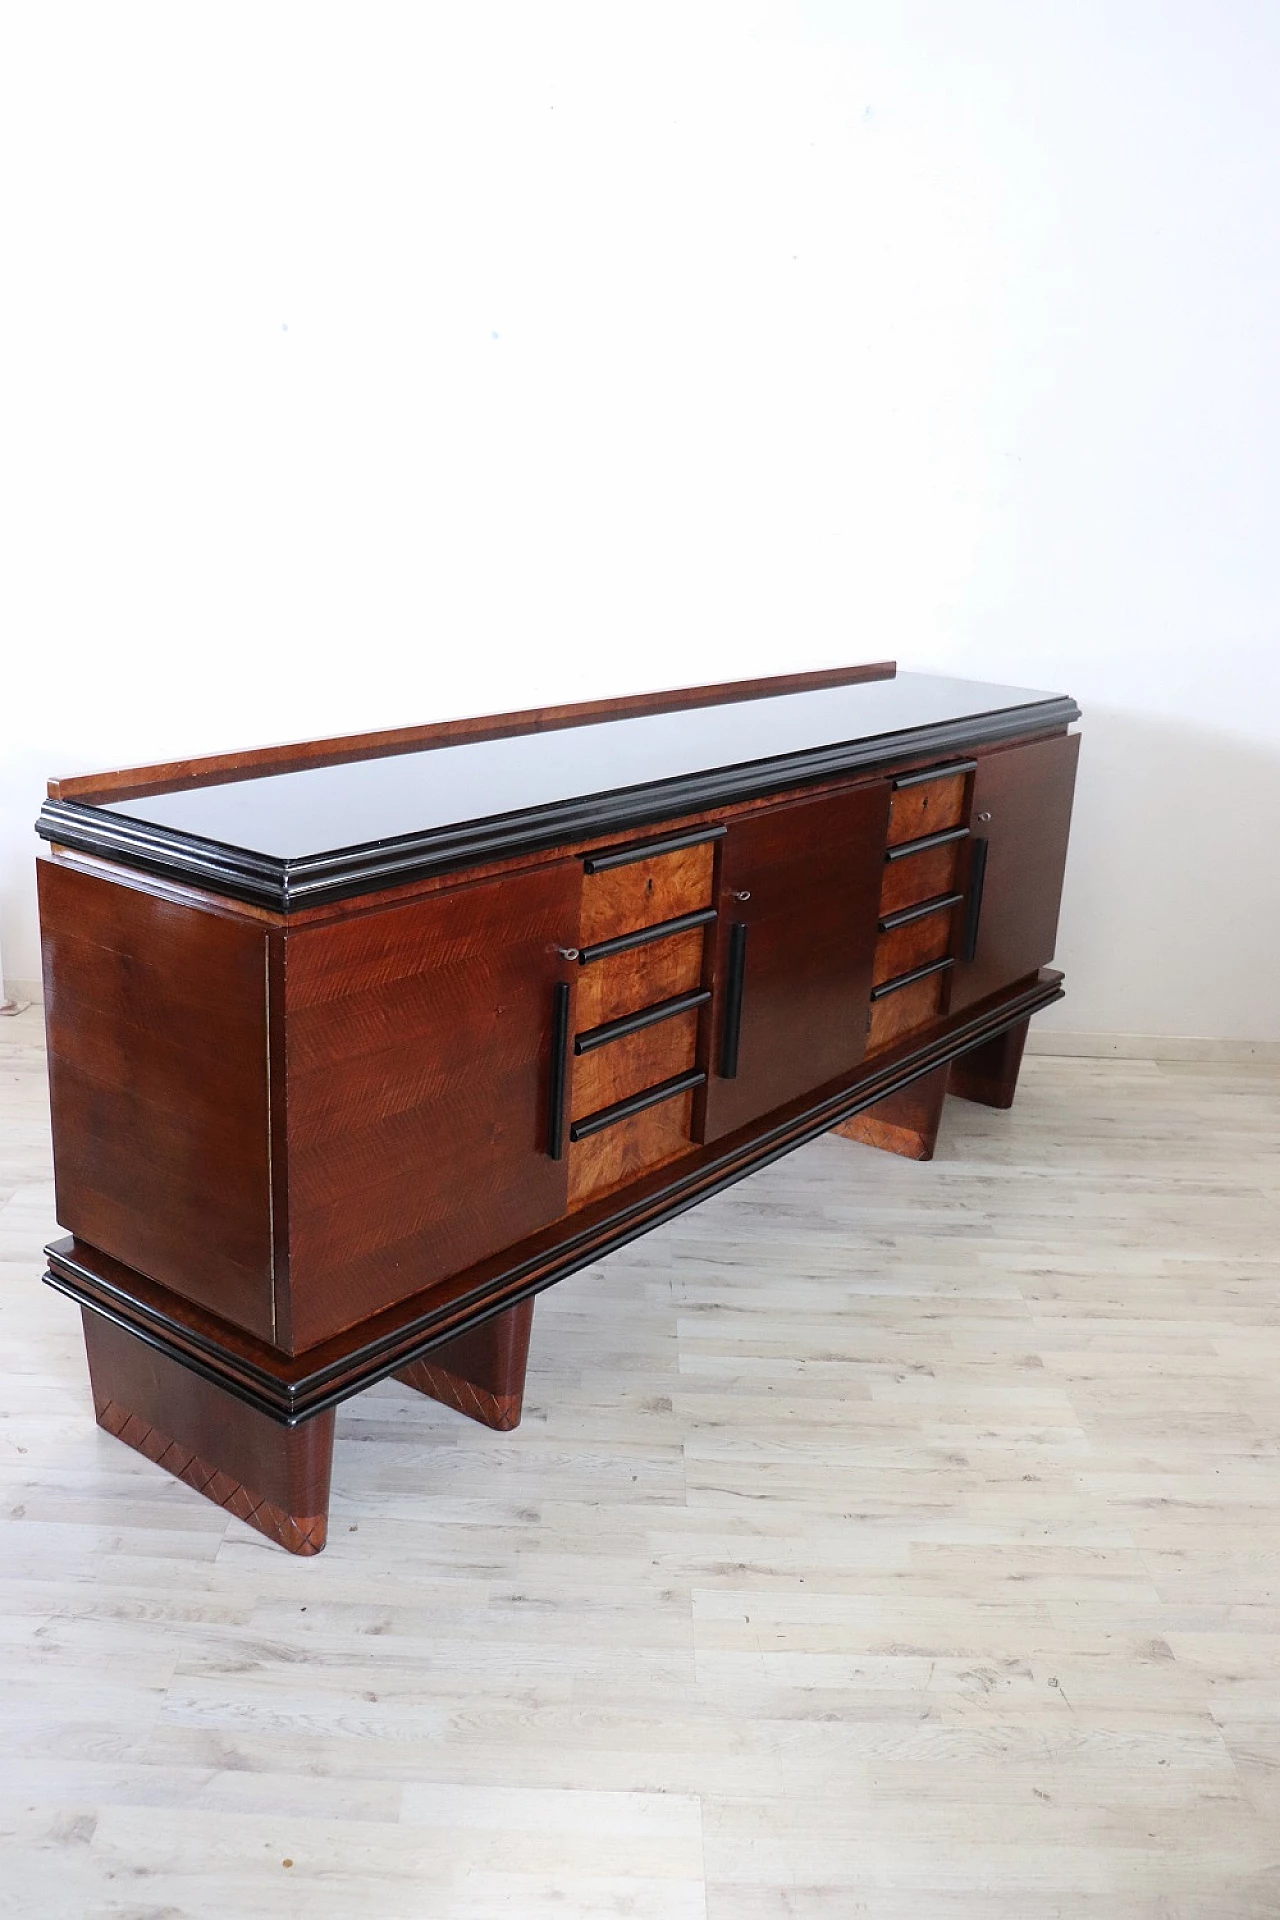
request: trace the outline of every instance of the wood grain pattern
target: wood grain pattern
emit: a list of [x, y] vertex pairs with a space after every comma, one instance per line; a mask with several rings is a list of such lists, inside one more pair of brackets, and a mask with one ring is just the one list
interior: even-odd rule
[[497, 1315], [475, 1329], [442, 1344], [395, 1376], [400, 1382], [496, 1431], [515, 1430], [521, 1418], [529, 1344], [535, 1303], [530, 1299]]
[[268, 1340], [275, 1336], [268, 1115], [268, 951], [266, 930], [250, 922], [214, 913], [46, 860], [38, 862], [58, 1215], [64, 1227], [184, 1296]]
[[681, 850], [583, 876], [579, 945], [585, 946], [711, 905], [716, 842], [709, 841]]
[[551, 1223], [565, 1209], [565, 1166], [545, 1153], [552, 986], [579, 971], [559, 957], [557, 944], [576, 923], [581, 867], [567, 862], [290, 937], [288, 963], [288, 1105], [291, 1275], [294, 1351], [312, 1344]]
[[1009, 1109], [1014, 1102], [1029, 1023], [1024, 1021], [984, 1045], [961, 1056], [952, 1065], [951, 1091], [964, 1099], [998, 1109]]
[[960, 851], [964, 844], [961, 840], [904, 856], [885, 865], [881, 890], [879, 910], [882, 916], [956, 890]]
[[1079, 735], [1063, 735], [1037, 743], [982, 753], [972, 786], [973, 835], [985, 839], [988, 847], [976, 955], [971, 963], [956, 966], [952, 1000], [956, 1008], [972, 1004], [1051, 962], [1055, 947], [1080, 742]]
[[643, 1177], [618, 1207], [608, 1199], [357, 1324], [302, 1354], [286, 1355], [149, 1281], [81, 1241], [60, 1240], [46, 1249], [49, 1284], [78, 1302], [124, 1320], [182, 1364], [217, 1367], [219, 1378], [249, 1403], [283, 1421], [303, 1418], [356, 1394], [494, 1309], [508, 1306], [608, 1253], [756, 1170], [781, 1153], [812, 1141], [850, 1113], [894, 1091], [898, 1076], [941, 1065], [1062, 997], [1061, 975], [1048, 970], [1004, 997], [938, 1023], [930, 1033], [861, 1067], [846, 1081], [795, 1102], [722, 1143], [696, 1148]]
[[955, 774], [895, 790], [892, 796], [887, 842], [894, 846], [961, 824], [964, 820], [967, 775]]
[[951, 1069], [948, 1063], [919, 1078], [900, 1090], [837, 1125], [832, 1131], [846, 1138], [917, 1161], [928, 1161], [933, 1158]]
[[[713, 1141], [769, 1110], [854, 1068], [863, 1055], [889, 794], [887, 783], [877, 782], [733, 823], [721, 847], [720, 906], [710, 1082], [706, 1090], [703, 1137]], [[731, 1080], [720, 1076], [729, 949], [735, 923], [748, 928], [738, 1071]]]
[[571, 1116], [576, 1120], [686, 1071], [696, 1065], [699, 1028], [699, 1010], [691, 1010], [608, 1043], [572, 1060]]
[[955, 907], [944, 907], [929, 915], [880, 934], [876, 946], [872, 984], [878, 985], [945, 956], [952, 950], [956, 911]]
[[334, 1417], [331, 1411], [292, 1429], [279, 1425], [95, 1313], [85, 1310], [82, 1319], [97, 1421], [108, 1432], [293, 1554], [308, 1556], [321, 1552], [326, 1542]]
[[886, 995], [872, 1005], [867, 1050], [868, 1054], [876, 1053], [928, 1024], [940, 1016], [944, 1001], [946, 973], [938, 973]]
[[576, 991], [576, 1030], [584, 1031], [704, 985], [704, 956], [707, 946], [704, 929], [699, 928], [595, 961], [578, 969]]
[[472, 717], [383, 731], [182, 760], [143, 767], [50, 779], [48, 797], [81, 801], [118, 800], [253, 777], [421, 751], [426, 748], [513, 737], [647, 715], [760, 699], [893, 678], [897, 665], [890, 661], [543, 707], [492, 716]]
[[686, 1092], [618, 1123], [571, 1145], [568, 1152], [568, 1202], [571, 1210], [601, 1198], [642, 1175], [664, 1166], [692, 1149], [693, 1093]]

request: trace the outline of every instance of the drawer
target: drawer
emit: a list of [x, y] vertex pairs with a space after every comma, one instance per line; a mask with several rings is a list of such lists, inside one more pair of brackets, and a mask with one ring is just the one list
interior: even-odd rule
[[886, 862], [880, 902], [880, 916], [956, 891], [961, 851], [968, 837], [962, 829], [955, 836], [940, 843], [919, 845]]
[[700, 1008], [695, 1007], [576, 1055], [573, 1062], [571, 1118], [576, 1120], [693, 1068], [696, 1060]]
[[[713, 836], [646, 855], [639, 846], [585, 856], [579, 943], [586, 946], [710, 906], [713, 897], [715, 840], [723, 835], [723, 828]], [[669, 839], [646, 843], [660, 849], [669, 843]]]
[[900, 925], [881, 931], [875, 951], [873, 982], [875, 986], [949, 955], [952, 945], [955, 907], [963, 896], [943, 896], [943, 904]]
[[948, 969], [938, 971], [889, 992], [873, 1002], [867, 1050], [870, 1054], [895, 1042], [935, 1019], [941, 1013], [949, 974]]
[[693, 1091], [689, 1089], [569, 1145], [568, 1154], [568, 1204], [571, 1211], [657, 1168], [691, 1150]]
[[698, 989], [702, 985], [705, 928], [701, 926], [595, 960], [580, 967], [577, 980], [576, 1027], [580, 1033], [655, 1003]]
[[964, 821], [967, 774], [975, 763], [967, 763], [964, 767], [938, 770], [925, 776], [910, 775], [894, 787], [887, 840], [891, 847], [960, 825]]

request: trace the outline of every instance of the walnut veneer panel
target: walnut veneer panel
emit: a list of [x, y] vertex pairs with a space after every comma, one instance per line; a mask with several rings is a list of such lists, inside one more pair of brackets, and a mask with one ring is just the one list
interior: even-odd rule
[[955, 890], [959, 863], [959, 849], [964, 846], [964, 841], [954, 841], [903, 856], [885, 865], [880, 898], [880, 912], [882, 916]]
[[697, 988], [703, 984], [705, 941], [705, 929], [696, 928], [588, 963], [579, 969], [576, 986], [576, 1030], [583, 1031]]
[[690, 1150], [693, 1095], [688, 1092], [674, 1097], [573, 1144], [569, 1150], [569, 1205], [573, 1209], [612, 1191]]
[[1080, 742], [1079, 736], [1064, 736], [983, 754], [974, 778], [971, 824], [975, 842], [985, 840], [987, 850], [975, 957], [957, 969], [951, 1005], [960, 1009], [1033, 973], [1052, 959], [1055, 947]]
[[897, 845], [961, 824], [964, 818], [966, 774], [949, 775], [896, 790], [892, 798], [888, 837], [888, 845]]
[[288, 964], [288, 1116], [293, 1350], [301, 1349], [546, 1226], [565, 1210], [566, 1167], [545, 1152], [553, 986], [569, 969], [556, 950], [576, 922], [581, 866], [568, 861], [290, 936]]
[[608, 1043], [573, 1059], [571, 1115], [576, 1120], [691, 1069], [695, 1065], [700, 1014], [695, 1008]]
[[[722, 844], [712, 1074], [705, 1096], [705, 1139], [712, 1140], [854, 1068], [863, 1056], [889, 798], [888, 783], [876, 782], [733, 820]], [[746, 929], [737, 1073], [729, 1079], [721, 1072], [733, 998], [729, 989], [735, 925]]]
[[268, 1087], [268, 939], [263, 928], [45, 860], [38, 862], [58, 1219], [70, 1232], [232, 1323], [268, 1339], [274, 1336]]
[[944, 907], [933, 913], [881, 934], [876, 947], [873, 980], [876, 986], [946, 956], [952, 947], [954, 907]]
[[867, 1048], [868, 1053], [876, 1052], [933, 1021], [942, 1011], [947, 973], [940, 972], [888, 994], [873, 1004]]
[[586, 875], [583, 880], [580, 943], [584, 946], [709, 906], [712, 898], [715, 842], [711, 841]]

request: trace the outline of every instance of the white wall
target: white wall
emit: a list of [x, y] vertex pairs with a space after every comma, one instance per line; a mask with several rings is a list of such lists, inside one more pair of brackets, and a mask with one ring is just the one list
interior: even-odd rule
[[1032, 0], [609, 5], [64, 7], [8, 13], [0, 53], [6, 423], [4, 621], [17, 671], [0, 689], [0, 922], [11, 979], [37, 976], [30, 828], [45, 774], [566, 697], [880, 656], [1073, 692], [1089, 712], [1062, 948], [1073, 995], [1046, 1018], [1067, 1029], [1278, 1038], [1280, 703], [1276, 480], [1280, 13], [1242, 0]]

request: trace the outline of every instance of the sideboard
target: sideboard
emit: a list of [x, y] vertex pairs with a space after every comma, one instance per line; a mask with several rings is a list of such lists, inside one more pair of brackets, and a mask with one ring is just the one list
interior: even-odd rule
[[1070, 698], [897, 671], [885, 664], [490, 717], [53, 781], [39, 819], [39, 883], [58, 1221], [69, 1235], [47, 1249], [49, 1283], [81, 1304], [95, 1412], [102, 1427], [296, 1554], [324, 1547], [336, 1406], [387, 1375], [500, 1430], [518, 1423], [536, 1293], [825, 1131], [928, 1159], [944, 1094], [1009, 1106], [1029, 1018], [1063, 992], [1053, 959], [1079, 742]]

